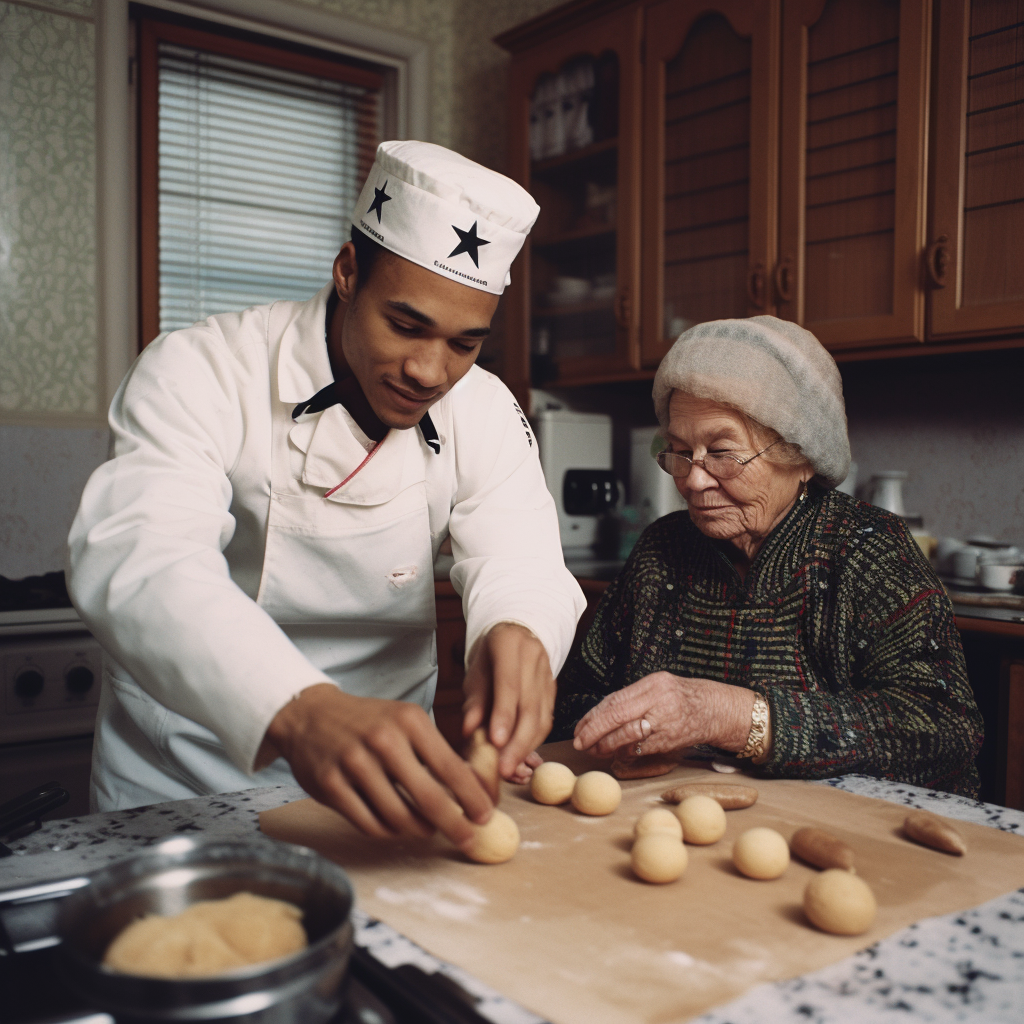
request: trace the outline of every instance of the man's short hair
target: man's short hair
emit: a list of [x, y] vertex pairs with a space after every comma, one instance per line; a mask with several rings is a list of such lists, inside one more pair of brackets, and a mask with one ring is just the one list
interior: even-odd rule
[[389, 251], [353, 225], [351, 229], [351, 240], [355, 249], [357, 269], [357, 278], [356, 291], [360, 290], [369, 280], [373, 268], [378, 259]]

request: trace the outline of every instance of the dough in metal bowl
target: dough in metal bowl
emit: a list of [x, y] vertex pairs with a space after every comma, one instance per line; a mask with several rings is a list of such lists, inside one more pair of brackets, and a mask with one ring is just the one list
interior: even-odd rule
[[307, 937], [301, 922], [302, 912], [292, 904], [242, 891], [224, 899], [198, 902], [173, 917], [150, 915], [127, 926], [108, 947], [104, 960], [104, 966], [122, 973], [172, 979], [205, 977], [283, 957], [307, 948]]

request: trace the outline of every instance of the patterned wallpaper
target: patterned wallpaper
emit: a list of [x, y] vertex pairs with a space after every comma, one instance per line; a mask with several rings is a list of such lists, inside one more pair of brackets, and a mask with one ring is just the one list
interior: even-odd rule
[[[5, 2], [0, 4], [0, 366], [0, 413], [59, 417], [88, 415], [97, 413], [97, 358], [94, 277], [95, 245], [95, 146], [94, 27], [87, 19]], [[79, 0], [44, 5], [76, 15], [89, 14], [90, 3]]]

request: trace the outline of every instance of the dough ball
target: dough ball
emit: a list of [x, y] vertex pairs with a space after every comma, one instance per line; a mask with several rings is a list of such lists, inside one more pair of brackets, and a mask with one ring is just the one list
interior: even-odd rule
[[631, 857], [631, 865], [635, 874], [645, 881], [653, 883], [667, 883], [678, 879], [686, 869], [688, 861], [688, 854], [681, 841], [674, 836], [661, 833], [652, 833], [638, 837], [633, 846]]
[[520, 845], [520, 834], [515, 821], [507, 814], [495, 808], [488, 823], [482, 826], [473, 825], [474, 835], [469, 845], [463, 849], [469, 858], [479, 863], [494, 864], [505, 862], [513, 857]]
[[576, 810], [587, 815], [600, 816], [612, 813], [620, 805], [622, 793], [621, 787], [617, 780], [607, 773], [600, 771], [589, 771], [577, 778], [572, 794], [572, 804]]
[[466, 759], [485, 787], [492, 801], [496, 803], [500, 795], [499, 751], [490, 743], [485, 729], [479, 728], [474, 731], [467, 745]]
[[645, 812], [638, 818], [634, 828], [634, 838], [638, 838], [644, 835], [655, 834], [662, 834], [670, 836], [681, 841], [683, 837], [683, 828], [673, 811], [667, 808], [655, 808]]
[[172, 917], [152, 915], [134, 922], [125, 928], [109, 946], [104, 959], [104, 965], [123, 973], [160, 978], [189, 978], [206, 977], [288, 955], [307, 947], [307, 938], [301, 923], [301, 911], [291, 904], [246, 893], [239, 893], [227, 899], [200, 902]]
[[828, 869], [813, 878], [806, 886], [803, 899], [804, 911], [810, 922], [823, 931], [840, 935], [860, 935], [869, 929], [874, 921], [877, 909], [876, 900], [869, 886], [860, 877], [840, 869]]
[[726, 833], [726, 813], [717, 801], [706, 795], [693, 795], [684, 799], [675, 809], [675, 814], [681, 823], [685, 842], [697, 845], [707, 845], [715, 843]]
[[534, 770], [530, 783], [530, 789], [533, 799], [539, 803], [549, 805], [558, 805], [566, 802], [571, 797], [576, 781], [576, 775], [565, 765], [557, 762], [549, 761], [542, 764]]
[[733, 846], [733, 861], [737, 869], [743, 874], [754, 879], [764, 880], [775, 879], [782, 875], [788, 866], [790, 858], [788, 846], [785, 839], [775, 830], [763, 827], [757, 827], [749, 830], [740, 835]]

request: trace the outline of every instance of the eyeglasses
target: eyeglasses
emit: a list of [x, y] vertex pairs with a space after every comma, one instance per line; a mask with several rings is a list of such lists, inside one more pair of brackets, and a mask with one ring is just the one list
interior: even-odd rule
[[744, 467], [780, 441], [777, 441], [746, 459], [740, 459], [734, 455], [726, 453], [707, 453], [702, 459], [694, 459], [689, 456], [665, 450], [658, 453], [656, 457], [658, 464], [665, 472], [678, 479], [687, 479], [694, 464], [699, 464], [706, 473], [718, 480], [732, 479], [740, 475]]

